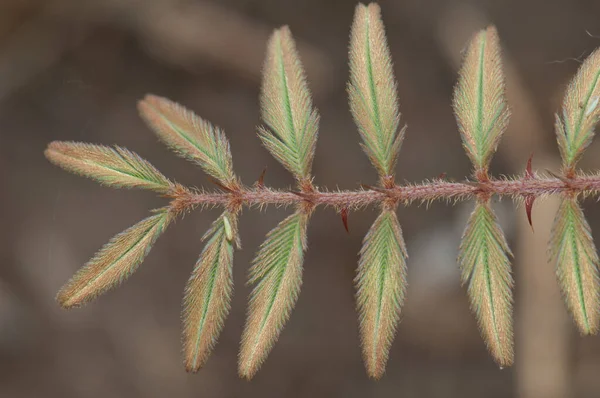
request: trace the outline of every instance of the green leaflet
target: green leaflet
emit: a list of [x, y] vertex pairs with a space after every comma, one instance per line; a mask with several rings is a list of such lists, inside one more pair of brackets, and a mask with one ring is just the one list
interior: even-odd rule
[[296, 47], [289, 28], [285, 26], [274, 32], [269, 41], [264, 68], [261, 92], [261, 107], [262, 117], [268, 128], [259, 128], [259, 136], [265, 146], [275, 158], [293, 174], [299, 180], [310, 179], [310, 173], [316, 145], [318, 131], [319, 115], [313, 107], [310, 93], [307, 86], [304, 71], [296, 50]]
[[357, 276], [355, 280], [357, 291], [357, 306], [359, 314], [360, 332], [363, 351], [363, 356], [369, 376], [379, 379], [384, 374], [389, 352], [400, 316], [400, 310], [404, 300], [406, 287], [406, 261], [407, 255], [401, 229], [395, 211], [388, 209], [384, 209], [374, 223], [364, 239], [361, 251]]
[[262, 244], [250, 271], [249, 283], [255, 285], [251, 294], [247, 319], [243, 334], [239, 359], [239, 372], [241, 376], [250, 380], [262, 364], [275, 343], [297, 300], [302, 281], [302, 266], [304, 254], [306, 247], [306, 228], [309, 215], [299, 211], [284, 220], [276, 227], [268, 233], [266, 241]]
[[563, 162], [563, 168], [568, 169], [574, 168], [586, 147], [590, 144], [594, 134], [594, 128], [600, 118], [600, 49], [596, 49], [584, 62], [569, 85], [563, 103], [562, 115], [556, 114], [556, 129], [557, 139]]
[[598, 268], [599, 261], [592, 237], [591, 230], [579, 205], [576, 198], [564, 197], [561, 203], [555, 219], [549, 245], [549, 253], [551, 261], [555, 264], [558, 280], [567, 305], [577, 324], [582, 334], [597, 334], [600, 319], [599, 312], [600, 298]]
[[510, 113], [506, 103], [504, 91], [504, 77], [501, 64], [500, 47], [497, 33], [495, 27], [489, 27], [477, 33], [470, 43], [460, 73], [459, 80], [454, 92], [453, 106], [464, 147], [476, 170], [486, 171], [491, 157], [496, 150], [500, 138], [506, 129]]
[[129, 150], [115, 146], [114, 148], [105, 146], [73, 142], [54, 141], [48, 145], [45, 155], [51, 162], [66, 170], [95, 180], [105, 185], [120, 188], [143, 188], [165, 193], [169, 192], [174, 187], [170, 181], [148, 162]]
[[[230, 305], [233, 289], [232, 269], [233, 261], [233, 239], [228, 238], [228, 229], [233, 234], [232, 229], [237, 223], [237, 216], [226, 211], [216, 220], [203, 238], [206, 244], [195, 266], [186, 286], [183, 304], [183, 338], [185, 362], [187, 371], [196, 372], [204, 365], [216, 343], [230, 309]], [[237, 241], [237, 230], [235, 236]]]
[[349, 102], [352, 114], [363, 141], [362, 147], [381, 176], [393, 175], [398, 154], [404, 135], [404, 129], [398, 132], [400, 117], [397, 96], [397, 84], [393, 74], [393, 66], [378, 5], [373, 3], [367, 6], [360, 4], [356, 7], [355, 15], [351, 33], [349, 54], [350, 58], [350, 81], [348, 85]]
[[[239, 372], [242, 377], [251, 378], [259, 368], [272, 348], [289, 316], [298, 296], [302, 280], [302, 265], [306, 241], [306, 228], [310, 211], [299, 210], [284, 220], [268, 234], [257, 255], [250, 271], [250, 283], [255, 285], [251, 295], [248, 316], [242, 339], [239, 361]], [[312, 104], [303, 69], [288, 26], [274, 32], [269, 41], [264, 69], [261, 93], [261, 115], [268, 128], [259, 129], [259, 136], [269, 152], [288, 169], [300, 183], [310, 182], [310, 172], [317, 140], [319, 116]]]
[[94, 299], [101, 294], [125, 280], [134, 272], [144, 259], [157, 239], [164, 231], [172, 216], [168, 209], [158, 209], [156, 213], [115, 236], [95, 254], [93, 258], [73, 276], [69, 282], [59, 290], [57, 301], [65, 308], [80, 306]]
[[508, 255], [512, 255], [509, 249], [502, 231], [498, 225], [496, 217], [489, 206], [489, 202], [478, 202], [469, 220], [460, 245], [458, 260], [461, 270], [461, 278], [463, 283], [468, 283], [468, 293], [472, 308], [475, 313], [485, 341], [496, 361], [502, 366], [507, 366], [513, 364], [512, 291], [513, 283]]
[[[513, 359], [512, 298], [513, 283], [508, 255], [511, 254], [502, 231], [498, 225], [495, 215], [489, 206], [489, 199], [485, 200], [479, 199], [469, 220], [460, 245], [458, 260], [461, 270], [462, 283], [468, 283], [468, 292], [472, 309], [475, 313], [486, 344], [497, 362], [502, 366], [512, 365]], [[496, 29], [491, 26], [476, 34], [469, 44], [460, 74], [459, 81], [454, 91], [453, 106], [464, 147], [475, 169], [477, 179], [487, 179], [488, 168], [490, 160], [497, 147], [499, 140], [506, 129], [510, 113], [507, 107], [504, 90], [504, 77], [501, 64], [500, 47]]]
[[158, 136], [168, 146], [181, 156], [198, 164], [206, 173], [220, 181], [226, 187], [233, 188], [237, 186], [237, 179], [233, 171], [229, 142], [221, 129], [204, 120], [182, 106], [167, 99], [151, 95], [147, 95], [143, 100], [139, 102], [138, 107], [141, 116], [147, 124]]

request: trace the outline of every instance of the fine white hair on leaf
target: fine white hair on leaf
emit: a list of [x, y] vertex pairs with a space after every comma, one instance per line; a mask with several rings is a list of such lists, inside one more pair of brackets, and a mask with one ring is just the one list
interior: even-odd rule
[[502, 68], [500, 46], [496, 28], [491, 26], [476, 34], [469, 44], [459, 76], [459, 80], [454, 92], [453, 106], [464, 147], [477, 172], [487, 173], [487, 169], [491, 158], [496, 150], [499, 140], [507, 127], [510, 113], [506, 102], [504, 76]]
[[400, 119], [397, 95], [397, 84], [394, 76], [391, 56], [386, 37], [379, 6], [372, 2], [367, 6], [359, 4], [356, 8], [350, 39], [349, 57], [350, 69], [350, 80], [348, 84], [348, 93], [351, 112], [363, 141], [361, 145], [381, 177], [393, 175], [396, 162], [404, 134], [405, 129], [398, 130]]

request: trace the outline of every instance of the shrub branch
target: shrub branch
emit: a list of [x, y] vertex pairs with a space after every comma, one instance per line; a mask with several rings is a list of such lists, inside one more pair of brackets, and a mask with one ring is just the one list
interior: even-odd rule
[[475, 34], [468, 45], [453, 96], [453, 107], [464, 148], [472, 164], [471, 176], [460, 182], [440, 177], [417, 183], [396, 184], [394, 172], [405, 130], [401, 125], [396, 79], [378, 4], [357, 5], [349, 46], [350, 79], [347, 87], [350, 109], [359, 131], [363, 148], [378, 173], [378, 185], [343, 191], [316, 188], [312, 182], [312, 167], [318, 135], [319, 114], [313, 103], [295, 43], [288, 26], [275, 30], [268, 43], [261, 92], [261, 111], [263, 124], [258, 133], [265, 147], [296, 179], [296, 189], [274, 189], [264, 186], [264, 172], [254, 186], [244, 186], [234, 171], [229, 142], [222, 130], [180, 105], [163, 97], [149, 95], [137, 104], [141, 117], [160, 139], [180, 155], [201, 167], [218, 189], [211, 191], [185, 187], [165, 177], [149, 162], [124, 148], [71, 142], [52, 142], [44, 152], [49, 160], [62, 168], [112, 187], [152, 190], [171, 200], [170, 204], [111, 239], [62, 289], [57, 299], [64, 308], [82, 305], [122, 282], [135, 271], [159, 236], [175, 217], [198, 207], [221, 207], [224, 211], [205, 235], [205, 245], [186, 286], [183, 316], [183, 336], [186, 370], [195, 372], [204, 365], [219, 336], [229, 310], [233, 289], [232, 273], [234, 249], [241, 246], [237, 225], [241, 207], [292, 206], [295, 211], [269, 232], [254, 259], [248, 277], [252, 287], [239, 358], [239, 375], [251, 379], [269, 354], [295, 306], [300, 291], [307, 241], [307, 227], [314, 208], [332, 206], [340, 215], [347, 230], [348, 211], [374, 206], [380, 213], [363, 240], [355, 281], [357, 310], [363, 357], [369, 377], [382, 378], [401, 313], [407, 285], [406, 268], [408, 255], [399, 220], [395, 212], [400, 203], [471, 200], [476, 203], [461, 239], [458, 262], [472, 309], [491, 354], [500, 366], [510, 366], [514, 359], [512, 315], [514, 282], [511, 273], [511, 252], [490, 203], [494, 196], [507, 197], [523, 205], [530, 224], [534, 200], [554, 195], [561, 197], [561, 205], [555, 219], [548, 251], [567, 305], [582, 334], [596, 334], [600, 329], [600, 262], [589, 225], [578, 200], [600, 192], [600, 173], [580, 173], [575, 166], [593, 139], [595, 126], [600, 122], [600, 48], [587, 58], [568, 87], [561, 112], [556, 115], [556, 136], [563, 162], [560, 173], [533, 173], [530, 157], [523, 175], [492, 178], [488, 167], [508, 123], [510, 111], [506, 98], [499, 37], [493, 25]]
[[303, 192], [288, 190], [277, 190], [265, 187], [259, 188], [241, 188], [235, 191], [200, 192], [191, 190], [179, 191], [173, 202], [186, 208], [198, 206], [228, 206], [242, 204], [246, 206], [264, 206], [268, 205], [285, 206], [305, 203], [311, 203], [315, 206], [332, 206], [338, 208], [356, 209], [372, 205], [378, 205], [389, 199], [408, 204], [414, 201], [429, 202], [437, 200], [448, 200], [461, 201], [492, 196], [507, 197], [517, 200], [530, 196], [541, 198], [551, 195], [594, 195], [600, 192], [600, 175], [581, 175], [571, 178], [546, 177], [534, 178], [527, 177], [507, 178], [492, 178], [484, 182], [471, 181], [453, 182], [437, 179], [426, 181], [416, 184], [396, 185], [390, 189], [366, 186], [357, 190], [322, 191], [315, 187], [312, 192]]

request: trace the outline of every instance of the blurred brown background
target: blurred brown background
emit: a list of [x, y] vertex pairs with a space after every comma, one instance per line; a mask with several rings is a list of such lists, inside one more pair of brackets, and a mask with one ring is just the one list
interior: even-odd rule
[[[314, 167], [317, 186], [348, 189], [375, 182], [375, 174], [358, 145], [359, 138], [348, 111], [346, 95], [348, 34], [356, 1], [266, 0], [195, 1], [185, 0], [1, 0], [0, 7], [0, 397], [8, 397], [474, 397], [600, 397], [600, 337], [579, 337], [564, 309], [544, 247], [556, 204], [551, 199], [534, 207], [535, 235], [526, 223], [524, 211], [508, 201], [498, 202], [497, 210], [514, 251], [516, 362], [512, 369], [499, 370], [486, 351], [459, 280], [455, 259], [462, 229], [472, 205], [437, 203], [398, 210], [409, 252], [409, 293], [385, 377], [377, 383], [366, 378], [360, 355], [352, 285], [361, 239], [376, 215], [372, 210], [351, 214], [349, 236], [333, 210], [319, 210], [311, 223], [303, 289], [294, 313], [266, 364], [251, 383], [237, 379], [236, 360], [249, 290], [245, 285], [247, 266], [266, 232], [288, 213], [284, 209], [246, 210], [240, 222], [244, 249], [236, 253], [234, 306], [213, 356], [198, 375], [187, 375], [181, 365], [179, 316], [183, 288], [201, 248], [200, 239], [217, 211], [195, 212], [176, 224], [161, 238], [141, 268], [126, 284], [83, 309], [62, 311], [53, 299], [58, 289], [108, 238], [140, 219], [163, 202], [146, 192], [110, 190], [52, 167], [41, 154], [50, 140], [74, 140], [126, 146], [153, 162], [165, 174], [189, 185], [212, 187], [199, 169], [164, 149], [136, 115], [136, 101], [149, 92], [172, 98], [225, 129], [229, 136], [238, 174], [250, 185], [268, 165], [266, 184], [287, 188], [293, 181], [259, 144], [254, 128], [259, 124], [258, 93], [265, 42], [271, 29], [288, 23], [296, 36], [322, 122]], [[521, 173], [530, 152], [535, 150], [534, 169], [557, 169], [557, 153], [553, 132], [553, 113], [559, 108], [565, 86], [585, 56], [600, 44], [600, 4], [597, 0], [477, 1], [410, 0], [381, 2], [398, 81], [403, 121], [409, 125], [398, 168], [398, 180], [418, 181], [445, 173], [458, 180], [469, 174], [469, 162], [463, 153], [449, 102], [462, 49], [472, 33], [492, 22], [498, 27], [503, 45], [513, 119], [492, 166], [495, 175]], [[600, 206], [589, 200], [585, 208], [596, 235], [600, 237]], [[599, 144], [592, 145], [581, 165], [586, 169], [600, 169]]]

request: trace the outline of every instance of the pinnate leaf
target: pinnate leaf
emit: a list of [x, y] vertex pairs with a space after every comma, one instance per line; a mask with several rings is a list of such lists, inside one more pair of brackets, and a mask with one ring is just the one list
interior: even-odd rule
[[172, 214], [166, 209], [158, 209], [154, 214], [115, 236], [95, 254], [93, 258], [73, 276], [71, 280], [59, 291], [57, 299], [61, 306], [68, 308], [79, 306], [91, 301], [101, 294], [124, 281], [134, 272], [144, 259], [157, 239], [165, 229], [172, 219]]
[[348, 85], [349, 98], [351, 111], [363, 141], [362, 147], [381, 176], [393, 175], [398, 154], [404, 135], [404, 129], [398, 131], [400, 119], [397, 96], [397, 84], [393, 74], [393, 67], [378, 4], [373, 3], [367, 6], [361, 4], [357, 6], [351, 33], [349, 56], [350, 56], [350, 81]]
[[502, 366], [507, 366], [513, 364], [512, 291], [513, 283], [508, 255], [512, 254], [509, 249], [502, 231], [499, 226], [495, 215], [489, 206], [489, 202], [478, 202], [469, 220], [460, 245], [458, 260], [460, 265], [462, 282], [468, 284], [468, 293], [472, 309], [475, 313], [485, 341], [495, 360]]
[[596, 49], [584, 62], [569, 85], [563, 102], [562, 115], [556, 114], [556, 129], [557, 139], [563, 161], [563, 168], [568, 169], [573, 169], [586, 147], [590, 144], [594, 134], [594, 128], [600, 118], [600, 49]]
[[600, 297], [598, 268], [599, 260], [592, 237], [590, 228], [580, 207], [575, 198], [566, 197], [562, 200], [554, 222], [549, 247], [550, 259], [555, 265], [560, 286], [567, 305], [575, 320], [582, 334], [594, 334], [598, 331], [600, 320], [599, 312], [600, 308]]
[[183, 318], [184, 330], [183, 335], [185, 364], [187, 371], [196, 372], [204, 365], [216, 343], [230, 309], [230, 305], [233, 289], [232, 269], [233, 261], [233, 245], [237, 238], [237, 216], [226, 210], [213, 224], [204, 237], [206, 244], [196, 264], [186, 287], [183, 305]]
[[239, 372], [241, 376], [249, 379], [253, 377], [264, 361], [275, 343], [297, 300], [302, 281], [303, 258], [306, 247], [306, 229], [309, 216], [305, 212], [299, 211], [284, 220], [276, 227], [268, 233], [266, 241], [262, 244], [250, 271], [249, 283], [255, 285], [251, 294], [247, 319], [243, 334], [239, 359]]
[[274, 32], [269, 40], [263, 75], [263, 80], [260, 99], [262, 117], [267, 127], [259, 129], [259, 136], [265, 146], [276, 159], [283, 165], [299, 180], [309, 179], [317, 141], [319, 116], [312, 104], [311, 96], [307, 85], [304, 71], [296, 49], [295, 43], [288, 27], [284, 26]]
[[359, 312], [360, 332], [364, 359], [368, 374], [372, 377], [378, 379], [384, 374], [389, 352], [400, 317], [400, 310], [404, 300], [406, 287], [406, 261], [407, 255], [401, 229], [395, 211], [388, 209], [384, 209], [372, 226], [364, 240], [360, 255], [358, 274], [355, 281], [357, 289], [357, 307]]
[[469, 44], [460, 74], [459, 81], [454, 91], [453, 106], [464, 147], [476, 170], [486, 172], [492, 155], [496, 150], [499, 140], [507, 127], [510, 113], [506, 102], [504, 78], [501, 61], [501, 54], [498, 36], [495, 28], [491, 26], [476, 34]]
[[138, 105], [140, 114], [149, 127], [154, 131], [163, 142], [181, 156], [198, 164], [206, 173], [220, 181], [224, 185], [229, 188], [237, 188], [237, 179], [233, 171], [229, 142], [221, 129], [204, 120], [182, 106], [165, 98], [152, 95], [147, 95]]
[[163, 193], [167, 193], [175, 186], [153, 166], [148, 162], [129, 150], [119, 147], [112, 147], [82, 143], [56, 141], [51, 143], [45, 151], [45, 156], [53, 163], [66, 170], [95, 180], [105, 185], [114, 187], [137, 188], [149, 189]]

